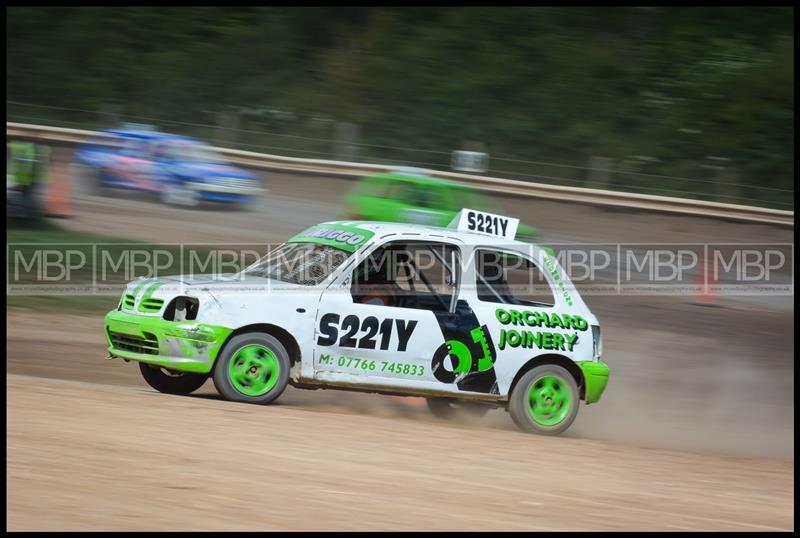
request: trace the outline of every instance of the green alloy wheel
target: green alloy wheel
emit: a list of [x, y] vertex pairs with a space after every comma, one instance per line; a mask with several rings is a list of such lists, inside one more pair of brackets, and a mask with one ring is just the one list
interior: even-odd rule
[[283, 345], [273, 336], [262, 333], [247, 333], [236, 336], [228, 342], [218, 357], [213, 376], [215, 386], [220, 394], [228, 400], [264, 404], [275, 400], [283, 391], [287, 385], [290, 365], [288, 355]]
[[208, 378], [207, 374], [180, 372], [169, 370], [160, 366], [139, 362], [140, 370], [145, 381], [153, 388], [162, 393], [171, 394], [186, 395], [191, 393], [200, 388]]
[[555, 365], [542, 365], [530, 370], [523, 375], [515, 386], [509, 402], [509, 410], [515, 423], [524, 431], [552, 435], [560, 434], [570, 426], [577, 415], [579, 404], [579, 391], [574, 377], [563, 367]]
[[276, 385], [280, 372], [280, 364], [276, 356], [268, 347], [257, 344], [248, 344], [238, 349], [228, 363], [228, 378], [232, 383], [235, 389], [248, 396], [260, 396], [266, 394]]

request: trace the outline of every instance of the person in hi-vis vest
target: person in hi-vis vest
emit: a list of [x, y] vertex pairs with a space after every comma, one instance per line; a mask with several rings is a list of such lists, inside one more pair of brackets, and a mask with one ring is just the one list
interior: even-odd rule
[[9, 170], [13, 180], [14, 188], [21, 196], [22, 213], [20, 216], [27, 219], [38, 220], [42, 216], [40, 197], [41, 185], [46, 184], [49, 180], [50, 149], [46, 146], [22, 140], [17, 140], [9, 144], [11, 159]]

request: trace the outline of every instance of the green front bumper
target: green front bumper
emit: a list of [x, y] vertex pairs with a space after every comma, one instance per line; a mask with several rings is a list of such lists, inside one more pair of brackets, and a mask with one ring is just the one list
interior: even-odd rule
[[198, 373], [209, 373], [222, 346], [232, 331], [228, 328], [189, 321], [174, 322], [153, 316], [143, 316], [115, 310], [105, 316], [105, 334], [110, 356], [158, 365], [173, 370]]
[[576, 363], [582, 369], [585, 386], [585, 392], [584, 399], [587, 404], [595, 403], [599, 400], [607, 385], [609, 376], [609, 369], [608, 365], [600, 361], [584, 361]]

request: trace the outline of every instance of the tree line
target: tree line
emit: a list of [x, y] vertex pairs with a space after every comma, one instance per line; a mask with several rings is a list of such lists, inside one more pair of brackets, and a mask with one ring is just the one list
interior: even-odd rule
[[314, 118], [358, 125], [363, 158], [403, 158], [390, 148], [413, 148], [443, 152], [477, 145], [493, 156], [492, 167], [522, 178], [548, 182], [589, 180], [589, 174], [518, 163], [524, 161], [586, 166], [595, 155], [611, 159], [615, 170], [609, 185], [661, 194], [695, 192], [699, 198], [721, 199], [728, 184], [737, 200], [788, 209], [793, 204], [794, 104], [793, 10], [789, 7], [719, 7], [601, 8], [575, 7], [429, 8], [418, 7], [286, 8], [66, 8], [16, 7], [7, 9], [7, 100], [60, 108], [40, 108], [39, 117], [64, 120], [63, 108], [92, 111], [108, 105], [119, 105], [126, 115], [191, 123], [216, 112], [247, 110], [254, 114], [252, 130], [297, 135], [282, 140], [282, 147], [312, 152], [327, 133]]

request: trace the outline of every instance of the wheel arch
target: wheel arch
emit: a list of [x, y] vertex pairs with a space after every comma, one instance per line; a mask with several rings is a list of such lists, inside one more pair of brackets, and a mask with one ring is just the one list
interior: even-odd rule
[[548, 364], [552, 364], [560, 366], [566, 369], [574, 378], [578, 387], [580, 401], [585, 399], [585, 382], [581, 368], [573, 361], [563, 355], [555, 354], [545, 354], [533, 358], [527, 361], [517, 372], [508, 390], [509, 399], [517, 383], [522, 376], [528, 371], [538, 366]]
[[[240, 327], [234, 330], [226, 339], [217, 355], [217, 359], [231, 339], [239, 335], [249, 333], [266, 333], [278, 339], [284, 347], [289, 355], [290, 367], [301, 361], [301, 353], [299, 345], [293, 336], [286, 330], [276, 325], [265, 323], [259, 323], [257, 324], [252, 324]], [[215, 360], [214, 368], [219, 361]]]

